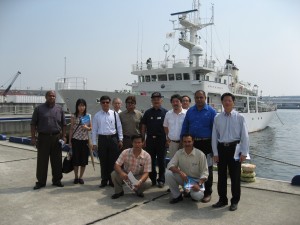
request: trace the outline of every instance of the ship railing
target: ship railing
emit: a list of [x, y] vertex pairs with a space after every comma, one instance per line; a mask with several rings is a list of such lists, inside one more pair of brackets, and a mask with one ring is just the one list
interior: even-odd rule
[[[178, 68], [190, 67], [194, 67], [196, 66], [196, 62], [192, 61], [190, 61], [187, 59], [180, 59], [176, 60], [171, 60], [157, 61], [150, 63], [137, 63], [132, 65], [132, 72], [136, 71], [140, 71], [156, 69]], [[200, 59], [199, 62], [199, 67], [202, 67], [207, 68], [213, 70], [220, 70], [220, 68], [218, 68], [212, 64], [209, 63], [208, 64], [206, 60], [202, 59]]]
[[5, 106], [0, 106], [0, 115], [28, 115], [33, 113], [34, 109], [34, 107], [32, 106], [16, 106], [18, 105], [13, 106], [9, 106], [3, 105]]
[[83, 77], [61, 77], [63, 78], [58, 78], [58, 79], [55, 84], [55, 90], [64, 90], [69, 89], [74, 90], [86, 90], [87, 83], [87, 79]]

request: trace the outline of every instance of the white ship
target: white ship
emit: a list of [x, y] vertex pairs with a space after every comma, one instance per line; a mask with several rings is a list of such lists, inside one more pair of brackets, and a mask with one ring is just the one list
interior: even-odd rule
[[[164, 98], [169, 99], [173, 94], [188, 95], [192, 100], [196, 90], [202, 90], [206, 92], [207, 98], [207, 104], [211, 105], [218, 113], [223, 110], [220, 98], [223, 93], [230, 92], [236, 96], [235, 109], [243, 114], [248, 125], [249, 132], [253, 132], [265, 129], [276, 111], [276, 105], [270, 103], [262, 102], [260, 99], [257, 85], [250, 86], [250, 83], [240, 81], [238, 74], [239, 70], [232, 60], [228, 59], [223, 67], [217, 67], [215, 62], [212, 57], [207, 58], [207, 53], [204, 53], [203, 48], [200, 44], [200, 36], [196, 33], [200, 30], [214, 24], [213, 5], [212, 8], [212, 17], [208, 23], [201, 23], [200, 16], [200, 1], [194, 0], [192, 10], [174, 13], [170, 16], [176, 16], [178, 20], [172, 20], [174, 32], [167, 34], [171, 36], [178, 34], [179, 36], [178, 40], [180, 45], [189, 52], [187, 59], [175, 59], [175, 55], [169, 56], [170, 44], [164, 44], [165, 57], [165, 61], [153, 62], [147, 59], [147, 63], [137, 63], [132, 66], [132, 74], [138, 77], [138, 81], [131, 84], [132, 89], [132, 93], [102, 92], [70, 89], [68, 80], [73, 78], [63, 78], [58, 81], [56, 86], [69, 108], [73, 109], [77, 98], [85, 98], [89, 104], [90, 110], [95, 111], [99, 110], [99, 105], [95, 106], [97, 98], [105, 94], [111, 97], [119, 97], [124, 101], [129, 94], [134, 94], [138, 96], [137, 107], [144, 111], [150, 107], [150, 97], [152, 93], [157, 91], [161, 92]], [[168, 99], [165, 106], [170, 107]], [[84, 85], [86, 80], [82, 79]]]

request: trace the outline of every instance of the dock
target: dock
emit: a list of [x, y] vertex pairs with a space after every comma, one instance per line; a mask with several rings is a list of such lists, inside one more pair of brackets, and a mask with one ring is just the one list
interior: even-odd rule
[[[97, 224], [121, 224], [125, 225], [142, 224], [157, 224], [161, 225], [172, 224], [203, 224], [207, 225], [216, 224], [220, 225], [224, 224], [237, 225], [249, 224], [262, 225], [296, 225], [300, 225], [300, 187], [294, 186], [287, 182], [257, 178], [256, 183], [242, 183], [242, 189], [241, 200], [238, 206], [238, 210], [233, 212], [229, 211], [229, 206], [218, 209], [212, 208], [212, 204], [218, 201], [217, 186], [217, 173], [214, 174], [212, 201], [208, 203], [194, 202], [189, 197], [174, 205], [169, 204], [170, 195], [167, 191], [167, 185], [163, 188], [151, 187], [151, 181], [146, 182], [149, 187], [146, 191], [144, 199], [134, 195], [128, 188], [124, 187], [125, 195], [112, 201], [111, 196], [114, 192], [113, 187], [99, 188], [100, 180], [100, 167], [97, 161], [94, 172], [91, 162], [87, 167], [84, 176], [85, 185], [73, 184], [74, 173], [65, 174], [62, 183], [66, 186], [62, 188], [51, 186], [51, 168], [49, 164], [47, 186], [39, 190], [32, 190], [35, 183], [36, 158], [37, 156], [36, 149], [32, 146], [11, 143], [7, 141], [0, 141], [0, 224], [7, 225], [68, 224], [72, 225]], [[230, 186], [228, 186], [228, 197], [231, 198]]]

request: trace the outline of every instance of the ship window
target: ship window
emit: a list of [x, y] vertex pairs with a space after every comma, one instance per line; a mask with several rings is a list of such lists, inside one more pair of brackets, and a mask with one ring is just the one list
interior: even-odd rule
[[227, 80], [224, 80], [224, 84], [228, 83], [227, 82]]
[[205, 80], [208, 81], [209, 81], [209, 75], [208, 77], [207, 75]]
[[157, 75], [151, 75], [151, 81], [153, 82], [157, 81]]
[[168, 74], [169, 78], [169, 81], [171, 81], [175, 80], [174, 74]]
[[184, 80], [190, 80], [190, 74], [188, 73], [184, 73], [183, 76]]
[[196, 79], [194, 80], [200, 80], [200, 74], [196, 74]]
[[218, 82], [218, 78], [215, 78], [215, 82]]
[[145, 81], [148, 82], [150, 82], [150, 75], [146, 75], [145, 77]]
[[139, 82], [145, 82], [145, 77], [143, 76], [139, 76]]
[[181, 73], [177, 73], [176, 76], [176, 80], [182, 80], [182, 74]]
[[159, 74], [158, 77], [158, 81], [167, 81], [167, 75], [165, 74]]

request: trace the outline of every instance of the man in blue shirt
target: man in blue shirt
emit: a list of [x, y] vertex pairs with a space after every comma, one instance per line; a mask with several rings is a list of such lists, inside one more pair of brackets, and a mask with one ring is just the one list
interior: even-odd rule
[[211, 141], [213, 124], [216, 113], [214, 109], [206, 103], [206, 93], [201, 90], [197, 90], [194, 95], [195, 101], [195, 105], [188, 110], [183, 124], [181, 134], [181, 138], [185, 134], [191, 134], [194, 138], [194, 147], [202, 151], [206, 155], [208, 166], [209, 174], [208, 179], [205, 184], [205, 188], [204, 197], [201, 202], [207, 203], [211, 200], [212, 188], [213, 177], [212, 166], [212, 150]]

